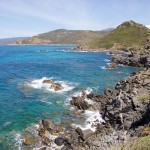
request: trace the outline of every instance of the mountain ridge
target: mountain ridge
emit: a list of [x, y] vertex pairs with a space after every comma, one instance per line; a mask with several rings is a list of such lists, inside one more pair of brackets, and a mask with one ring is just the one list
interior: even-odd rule
[[109, 30], [96, 31], [88, 30], [75, 30], [59, 29], [51, 31], [44, 33], [39, 34], [30, 38], [22, 40], [19, 40], [15, 43], [18, 44], [72, 44], [81, 45], [79, 44], [86, 45], [88, 43], [93, 41], [97, 39], [105, 36], [113, 30], [112, 28], [109, 28]]
[[132, 47], [133, 48], [142, 48], [146, 46], [147, 42], [150, 38], [150, 29], [143, 25], [135, 22], [133, 21], [127, 21], [125, 22], [124, 22], [118, 26], [112, 31], [107, 35], [106, 36], [96, 40], [96, 41], [88, 43], [86, 46], [81, 46], [82, 49], [103, 49], [122, 50], [127, 49]]

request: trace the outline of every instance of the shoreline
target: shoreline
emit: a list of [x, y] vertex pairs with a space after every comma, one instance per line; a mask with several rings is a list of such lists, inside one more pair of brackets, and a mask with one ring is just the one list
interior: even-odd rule
[[[71, 98], [73, 99], [70, 101], [71, 107], [74, 107], [77, 115], [84, 115], [87, 110], [93, 111], [99, 111], [98, 117], [102, 116], [103, 122], [97, 118], [94, 120], [87, 120], [87, 122], [90, 122], [89, 126], [94, 126], [95, 132], [90, 129], [90, 127], [85, 129], [81, 128], [81, 126], [72, 125], [73, 128], [70, 130], [65, 129], [62, 125], [59, 131], [56, 129], [59, 125], [55, 125], [49, 120], [45, 119], [40, 122], [36, 127], [35, 131], [37, 131], [37, 137], [40, 138], [38, 142], [43, 142], [42, 147], [48, 150], [53, 144], [54, 148], [66, 150], [71, 149], [77, 150], [78, 149], [84, 150], [106, 149], [112, 146], [120, 146], [127, 143], [131, 140], [138, 139], [142, 133], [144, 127], [147, 123], [140, 124], [140, 120], [144, 118], [142, 114], [145, 114], [149, 109], [148, 104], [149, 106], [149, 101], [143, 102], [145, 103], [140, 103], [138, 100], [143, 93], [147, 95], [149, 83], [150, 69], [146, 70], [141, 71], [136, 74], [129, 75], [125, 80], [121, 81], [116, 84], [115, 90], [106, 89], [103, 94], [85, 93], [83, 90], [82, 94]], [[86, 100], [89, 99], [95, 103], [91, 104]], [[145, 85], [141, 82], [145, 82], [146, 81]], [[134, 120], [131, 120], [133, 116]], [[145, 97], [148, 99], [149, 99], [149, 97]], [[137, 80], [136, 82], [133, 80]], [[53, 138], [53, 134], [55, 135]], [[113, 143], [115, 140], [115, 144]]]
[[[42, 121], [36, 125], [28, 128], [28, 131], [35, 133], [35, 139], [38, 139], [37, 146], [46, 150], [52, 149], [75, 150], [81, 149], [82, 150], [89, 150], [102, 149], [104, 150], [113, 146], [117, 147], [125, 144], [132, 140], [134, 140], [146, 135], [142, 135], [146, 125], [150, 122], [150, 117], [147, 121], [148, 113], [146, 112], [150, 112], [150, 107], [148, 106], [150, 103], [150, 97], [148, 97], [143, 102], [142, 97], [148, 94], [149, 90], [148, 89], [150, 83], [147, 80], [150, 75], [150, 69], [145, 70], [137, 73], [132, 74], [125, 79], [117, 83], [114, 90], [109, 89], [105, 89], [103, 94], [85, 93], [87, 92], [82, 91], [81, 94], [77, 95], [70, 100], [70, 106], [73, 107], [76, 112], [76, 116], [85, 115], [86, 111], [91, 111], [95, 116], [92, 117], [92, 119], [87, 119], [88, 128], [83, 128], [72, 123], [72, 129], [65, 129], [62, 124], [53, 124], [52, 120], [46, 119], [42, 119]], [[29, 141], [28, 137], [23, 137], [24, 143], [27, 147]], [[89, 103], [86, 99], [90, 99], [93, 103]], [[91, 130], [94, 126], [95, 130]], [[143, 119], [142, 122], [139, 120]], [[141, 82], [144, 81], [144, 84]]]

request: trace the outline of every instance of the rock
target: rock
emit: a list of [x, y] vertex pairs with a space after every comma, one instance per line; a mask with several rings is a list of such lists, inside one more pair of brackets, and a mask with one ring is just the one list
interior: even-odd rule
[[113, 91], [111, 89], [107, 88], [104, 90], [104, 94], [108, 96], [112, 95], [113, 93]]
[[31, 142], [27, 136], [23, 136], [23, 144], [28, 145], [32, 144], [31, 143]]
[[44, 83], [48, 84], [52, 84], [55, 83], [51, 80], [43, 80], [43, 82], [41, 83], [46, 84]]
[[48, 130], [50, 133], [53, 129], [54, 131], [54, 125], [52, 121], [47, 119], [42, 119], [42, 124], [44, 129]]
[[88, 99], [92, 99], [94, 95], [95, 94], [91, 93], [87, 95], [87, 97]]
[[61, 84], [57, 83], [53, 82], [55, 81], [49, 80], [45, 80], [41, 83], [46, 84], [50, 84], [50, 86], [51, 84], [50, 89], [53, 89], [55, 91], [59, 91], [63, 90], [63, 86]]
[[60, 124], [56, 126], [55, 130], [57, 133], [62, 132], [65, 130], [65, 129], [62, 124]]
[[112, 64], [106, 66], [105, 68], [108, 69], [116, 69], [116, 64], [112, 63]]
[[72, 97], [72, 100], [70, 102], [71, 105], [75, 106], [80, 110], [87, 110], [90, 106], [87, 101], [85, 101], [82, 97], [78, 96], [79, 97]]
[[47, 131], [43, 128], [39, 128], [38, 131], [38, 132], [41, 137], [45, 136], [45, 131]]
[[94, 134], [95, 134], [91, 129], [87, 129], [82, 131], [83, 137], [85, 140]]
[[51, 89], [53, 89], [55, 91], [59, 91], [63, 90], [63, 88], [61, 84], [57, 83], [53, 83], [50, 88]]
[[50, 145], [52, 141], [52, 140], [45, 136], [43, 138], [42, 136], [42, 140], [46, 145]]
[[58, 146], [62, 146], [64, 143], [64, 139], [61, 137], [57, 137], [54, 141]]

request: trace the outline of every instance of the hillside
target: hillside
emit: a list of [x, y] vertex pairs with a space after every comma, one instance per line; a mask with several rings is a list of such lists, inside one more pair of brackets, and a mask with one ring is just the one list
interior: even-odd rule
[[22, 40], [19, 40], [15, 43], [20, 44], [80, 44], [84, 45], [93, 41], [95, 41], [95, 40], [105, 36], [113, 30], [113, 29], [109, 28], [111, 29], [99, 31], [83, 30], [69, 30], [61, 29], [52, 31], [34, 36], [31, 38], [26, 39]]
[[129, 22], [125, 22], [120, 25], [114, 30], [111, 33], [104, 37], [88, 44], [83, 48], [96, 49], [126, 49], [130, 47], [136, 48], [140, 48], [144, 46], [146, 46], [147, 42], [149, 42], [150, 38], [150, 29], [140, 24], [136, 23], [133, 21], [127, 21]]
[[27, 38], [29, 37], [14, 37], [12, 38], [6, 38], [0, 39], [0, 45], [3, 45], [14, 44], [17, 42], [15, 41], [22, 40]]

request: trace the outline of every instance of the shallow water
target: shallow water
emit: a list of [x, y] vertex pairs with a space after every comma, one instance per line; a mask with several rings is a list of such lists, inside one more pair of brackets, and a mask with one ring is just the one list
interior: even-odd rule
[[[115, 83], [123, 79], [128, 76], [131, 72], [140, 70], [138, 68], [130, 67], [120, 66], [115, 70], [107, 70], [103, 67], [107, 65], [110, 55], [103, 52], [98, 53], [98, 52], [93, 53], [89, 52], [73, 52], [68, 50], [74, 47], [72, 46], [0, 46], [0, 149], [12, 149], [12, 144], [16, 142], [14, 138], [19, 138], [20, 133], [22, 133], [27, 127], [37, 123], [43, 118], [49, 118], [56, 122], [63, 122], [67, 126], [69, 126], [70, 122], [78, 122], [79, 118], [73, 117], [70, 109], [68, 106], [68, 98], [75, 93], [79, 92], [83, 89], [89, 88], [97, 93], [101, 93], [104, 88], [108, 87], [113, 88]], [[62, 84], [65, 90], [61, 92], [56, 92], [49, 90], [45, 87], [40, 84], [43, 79], [51, 79]], [[18, 149], [17, 145], [14, 149]]]

